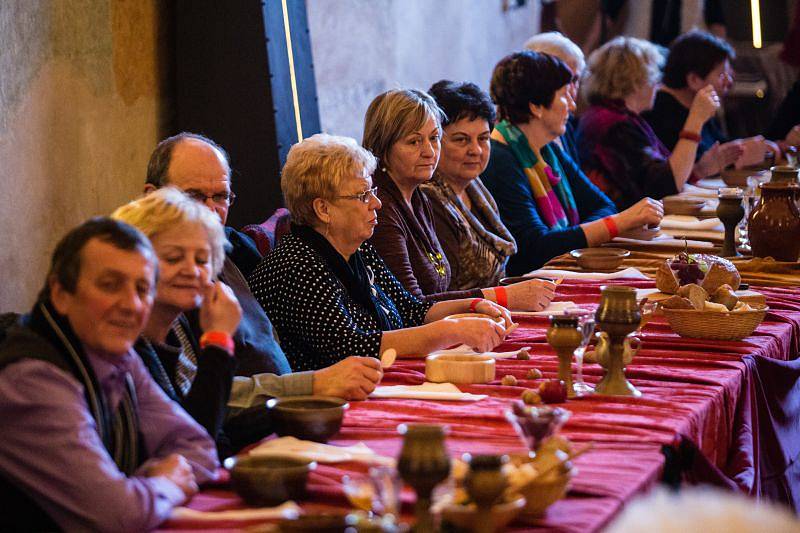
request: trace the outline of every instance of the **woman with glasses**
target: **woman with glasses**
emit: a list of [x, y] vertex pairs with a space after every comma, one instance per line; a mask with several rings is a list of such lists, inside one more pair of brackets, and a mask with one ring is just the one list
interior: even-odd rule
[[[437, 303], [420, 301], [405, 290], [367, 240], [371, 237], [380, 217], [378, 211], [381, 207], [371, 178], [376, 166], [376, 159], [351, 138], [317, 134], [293, 146], [288, 153], [281, 180], [282, 191], [293, 221], [291, 231], [255, 270], [249, 280], [253, 292], [275, 325], [283, 348], [294, 371], [319, 369], [353, 355], [377, 357], [391, 348], [398, 354], [421, 354], [456, 344], [464, 343], [481, 351], [490, 350], [503, 340], [512, 320], [507, 310], [483, 298], [463, 299]], [[470, 310], [497, 318], [474, 318], [440, 319]]]
[[391, 90], [376, 97], [369, 106], [365, 118], [363, 145], [378, 158], [379, 166], [374, 176], [383, 210], [371, 242], [394, 274], [411, 294], [426, 301], [437, 301], [470, 297], [484, 297], [510, 309], [540, 311], [553, 299], [555, 286], [549, 282], [531, 280], [504, 287], [485, 287], [484, 279], [458, 280], [459, 285], [469, 287], [461, 290], [452, 285], [452, 267], [437, 235], [430, 200], [419, 190], [419, 186], [431, 180], [440, 158], [443, 114], [433, 99], [425, 92], [414, 90]]
[[[646, 111], [642, 114], [658, 137], [670, 151], [675, 149], [687, 119], [695, 96], [703, 87], [712, 86], [719, 97], [723, 99], [733, 84], [734, 72], [730, 62], [735, 58], [735, 51], [728, 43], [710, 33], [694, 30], [680, 36], [671, 45], [664, 70], [663, 83], [656, 95], [652, 110]], [[738, 141], [728, 142], [718, 117], [712, 117], [700, 128], [694, 173], [701, 177], [712, 176], [737, 160], [744, 150]]]

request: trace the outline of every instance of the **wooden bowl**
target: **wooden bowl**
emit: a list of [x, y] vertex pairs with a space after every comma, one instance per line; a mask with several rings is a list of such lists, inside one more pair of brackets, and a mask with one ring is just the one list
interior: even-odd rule
[[456, 384], [471, 383], [487, 383], [495, 379], [495, 359], [490, 356], [477, 354], [442, 354], [427, 356], [425, 375], [427, 381], [438, 383], [448, 382]]
[[350, 406], [347, 402], [340, 398], [320, 396], [290, 396], [281, 398], [274, 398], [267, 401], [267, 408], [270, 414], [270, 418], [276, 433], [280, 436], [293, 436], [299, 439], [325, 443], [340, 430], [345, 410]]
[[[477, 506], [473, 503], [466, 505], [454, 504], [450, 504], [443, 507], [441, 513], [442, 519], [457, 527], [467, 530], [472, 530], [479, 519]], [[497, 504], [492, 507], [490, 512], [493, 531], [501, 531], [518, 516], [525, 506], [526, 501], [524, 497], [520, 496], [511, 501]]]
[[625, 257], [630, 256], [630, 251], [620, 248], [605, 247], [599, 248], [588, 248], [573, 250], [569, 253], [576, 260], [579, 267], [585, 270], [600, 271], [612, 271], [617, 269], [622, 263]]
[[687, 198], [683, 199], [664, 199], [663, 202], [665, 215], [678, 215], [697, 216], [706, 205], [706, 201], [702, 199], [694, 199]]
[[235, 491], [249, 504], [255, 506], [274, 506], [290, 500], [300, 500], [305, 496], [307, 479], [310, 471], [316, 468], [317, 464], [311, 461], [297, 458], [271, 456], [266, 457], [244, 455], [227, 458], [224, 466], [231, 471], [231, 483]]

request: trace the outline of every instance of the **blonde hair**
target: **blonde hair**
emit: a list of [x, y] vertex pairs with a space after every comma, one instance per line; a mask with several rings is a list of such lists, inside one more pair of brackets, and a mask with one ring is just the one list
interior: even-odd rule
[[635, 38], [619, 36], [610, 41], [592, 53], [588, 60], [588, 75], [586, 83], [589, 100], [593, 102], [602, 99], [623, 99], [634, 93], [637, 89], [646, 83], [655, 84], [661, 80], [661, 68], [664, 62], [664, 57], [657, 46], [647, 41]]
[[295, 223], [312, 226], [318, 221], [313, 206], [314, 199], [319, 198], [331, 200], [338, 194], [342, 181], [348, 176], [356, 174], [372, 175], [376, 168], [377, 162], [374, 156], [351, 138], [326, 134], [316, 134], [290, 147], [281, 177], [281, 187], [286, 205]]
[[584, 54], [580, 47], [561, 33], [557, 31], [551, 31], [535, 35], [528, 39], [524, 45], [525, 48], [535, 52], [544, 53], [557, 57], [569, 65], [574, 62], [578, 67], [578, 71], [573, 73], [576, 76], [581, 75], [585, 68], [586, 64]]
[[208, 236], [208, 240], [211, 250], [211, 263], [215, 276], [221, 271], [225, 258], [225, 249], [228, 244], [223, 227], [216, 214], [203, 205], [193, 200], [180, 190], [174, 187], [168, 186], [157, 190], [118, 208], [111, 214], [111, 218], [130, 224], [152, 239], [160, 233], [183, 224], [200, 224]]
[[392, 146], [402, 138], [419, 129], [425, 124], [428, 119], [433, 119], [440, 130], [445, 116], [432, 97], [425, 92], [414, 89], [393, 89], [385, 92], [377, 96], [370, 104], [366, 112], [362, 142], [364, 147], [375, 155], [382, 167], [386, 166], [387, 155]]

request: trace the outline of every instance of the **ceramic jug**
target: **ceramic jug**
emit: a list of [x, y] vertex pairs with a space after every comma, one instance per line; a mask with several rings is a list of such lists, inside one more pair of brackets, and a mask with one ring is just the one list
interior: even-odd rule
[[771, 182], [758, 185], [762, 195], [750, 215], [748, 223], [748, 230], [753, 256], [758, 257], [773, 257], [776, 261], [796, 262], [800, 253], [800, 212], [795, 202], [799, 186], [782, 183]]

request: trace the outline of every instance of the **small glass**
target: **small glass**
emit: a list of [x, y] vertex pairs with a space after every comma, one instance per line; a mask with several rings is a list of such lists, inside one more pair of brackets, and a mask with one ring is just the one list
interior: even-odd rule
[[595, 312], [591, 310], [576, 308], [564, 310], [564, 315], [575, 317], [578, 322], [578, 328], [582, 335], [582, 341], [578, 348], [575, 349], [574, 354], [576, 362], [576, 379], [573, 386], [576, 395], [580, 396], [594, 393], [594, 387], [584, 382], [583, 375], [583, 360], [586, 349], [592, 337], [595, 327]]

